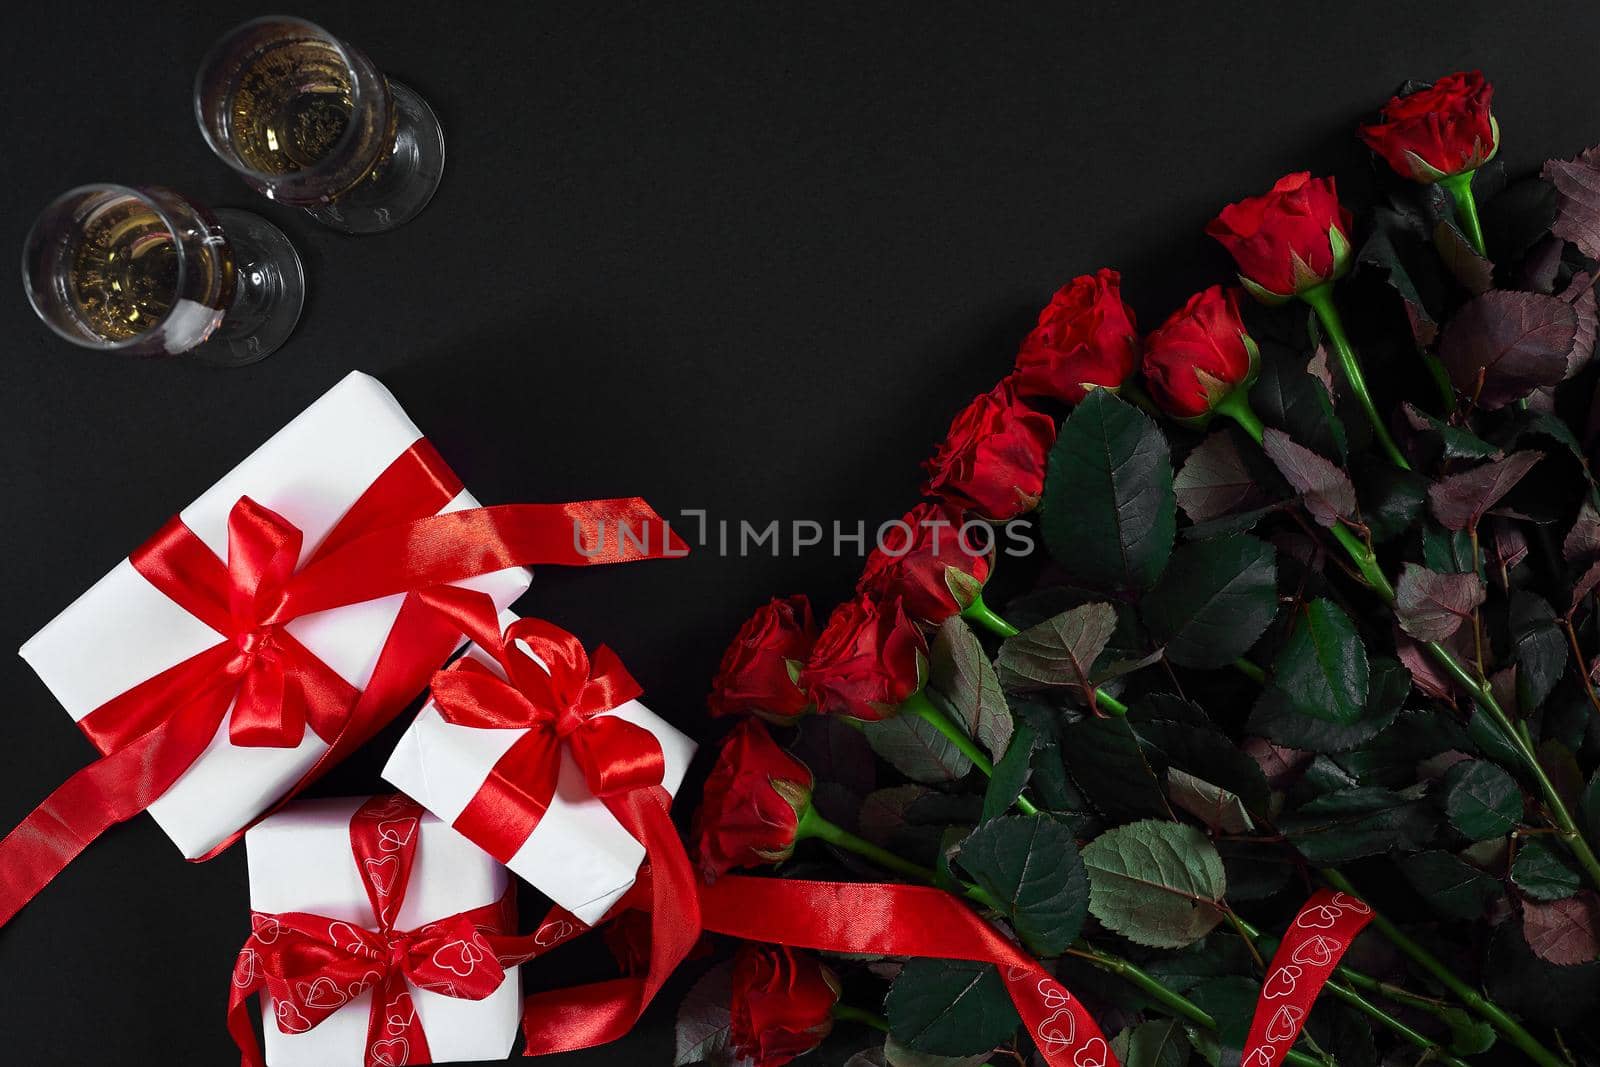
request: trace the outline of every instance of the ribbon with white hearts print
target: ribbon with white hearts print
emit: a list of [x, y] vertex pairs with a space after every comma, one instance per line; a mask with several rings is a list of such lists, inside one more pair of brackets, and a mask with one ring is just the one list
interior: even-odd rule
[[1358, 934], [1374, 916], [1371, 906], [1342, 892], [1321, 889], [1308, 900], [1290, 924], [1267, 971], [1242, 1056], [1241, 1067], [1276, 1067], [1294, 1044], [1319, 993]]
[[367, 992], [372, 991], [363, 1067], [401, 1067], [432, 1062], [430, 1049], [412, 998], [412, 986], [456, 999], [481, 1000], [499, 989], [510, 969], [543, 950], [537, 935], [516, 937], [515, 885], [493, 904], [435, 920], [413, 931], [394, 929], [417, 860], [422, 808], [407, 797], [395, 795], [369, 799], [350, 820], [351, 848], [373, 914], [372, 928], [307, 913], [251, 914], [252, 933], [236, 959], [227, 1024], [241, 1050], [243, 1067], [261, 1067], [263, 1060], [250, 1019], [249, 1001], [258, 990], [267, 991], [278, 1028], [289, 1035], [308, 1032]]

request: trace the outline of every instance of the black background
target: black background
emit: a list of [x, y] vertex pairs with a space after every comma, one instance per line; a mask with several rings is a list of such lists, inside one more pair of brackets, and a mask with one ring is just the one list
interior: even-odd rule
[[[1397, 4], [1101, 4], [898, 6], [315, 3], [299, 10], [352, 40], [432, 102], [447, 129], [448, 167], [436, 201], [395, 234], [349, 239], [251, 195], [205, 148], [191, 118], [190, 80], [209, 42], [255, 10], [234, 4], [31, 5], [10, 19], [0, 47], [0, 250], [15, 256], [33, 216], [58, 191], [91, 180], [171, 184], [213, 204], [250, 207], [281, 224], [303, 251], [310, 289], [304, 316], [290, 345], [259, 366], [231, 371], [109, 358], [68, 347], [33, 318], [14, 274], [0, 285], [0, 546], [4, 552], [0, 645], [13, 649], [197, 493], [352, 368], [379, 376], [485, 502], [642, 494], [665, 513], [703, 507], [714, 520], [882, 522], [915, 502], [920, 462], [960, 404], [1001, 377], [1039, 305], [1070, 275], [1112, 264], [1147, 327], [1194, 289], [1226, 277], [1225, 258], [1200, 233], [1217, 208], [1297, 168], [1338, 174], [1347, 199], [1360, 203], [1369, 168], [1352, 128], [1403, 79], [1481, 66], [1496, 83], [1505, 159], [1516, 174], [1600, 140], [1600, 8], [1589, 1], [1533, 5], [1457, 1]], [[247, 925], [243, 850], [204, 865], [186, 865], [149, 819], [109, 833], [0, 934], [0, 1063], [152, 1065], [236, 1063], [222, 1023], [229, 968]], [[704, 736], [703, 696], [721, 650], [742, 617], [769, 594], [806, 590], [823, 610], [847, 594], [859, 561], [815, 549], [800, 557], [723, 558], [707, 549], [684, 561], [579, 573], [545, 570], [520, 606], [620, 650], [660, 712]], [[11, 827], [91, 752], [21, 660], [0, 658], [0, 829]], [[668, 1063], [679, 982], [625, 1043], [560, 1060], [562, 1064]], [[321, 783], [322, 795], [372, 792], [394, 730]], [[538, 985], [603, 971], [592, 948], [529, 968]], [[868, 1038], [847, 1026], [818, 1059], [839, 1062]]]

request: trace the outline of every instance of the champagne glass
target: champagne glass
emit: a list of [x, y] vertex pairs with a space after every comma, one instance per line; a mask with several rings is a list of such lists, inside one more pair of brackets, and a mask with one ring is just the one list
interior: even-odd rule
[[435, 192], [444, 168], [444, 136], [437, 118], [420, 95], [381, 74], [365, 55], [309, 21], [287, 16], [269, 16], [245, 23], [225, 35], [206, 57], [197, 76], [194, 98], [197, 119], [210, 149], [267, 198], [302, 208], [325, 225], [350, 233], [363, 234], [391, 230], [420, 214]]
[[278, 349], [294, 329], [304, 300], [304, 280], [299, 256], [282, 231], [249, 212], [221, 209], [213, 212], [167, 188], [95, 184], [72, 189], [52, 202], [34, 223], [25, 243], [22, 265], [26, 292], [37, 315], [62, 338], [87, 348], [147, 356], [190, 354], [205, 362], [233, 366], [253, 363]]

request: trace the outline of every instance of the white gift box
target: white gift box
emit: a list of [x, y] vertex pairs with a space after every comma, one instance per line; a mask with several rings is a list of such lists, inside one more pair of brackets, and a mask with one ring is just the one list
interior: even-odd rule
[[[257, 913], [305, 912], [375, 930], [377, 925], [351, 848], [350, 820], [365, 798], [301, 801], [259, 823], [245, 834], [251, 907]], [[510, 885], [507, 870], [446, 824], [425, 814], [420, 821], [415, 865], [394, 928], [412, 931], [436, 920], [498, 902]], [[521, 1020], [520, 968], [511, 968], [499, 989], [481, 1002], [452, 998], [413, 986], [408, 987], [435, 1063], [504, 1059], [513, 1048]], [[278, 1028], [270, 996], [263, 991], [264, 1053], [269, 1067], [358, 1067], [365, 1062], [372, 991], [368, 990], [305, 1033], [287, 1034]]]
[[[511, 858], [508, 867], [585, 923], [595, 923], [632, 887], [645, 854], [643, 846], [617, 822], [604, 803], [589, 792], [585, 777], [568, 750], [563, 747], [558, 785], [550, 806], [520, 850]], [[446, 823], [453, 823], [480, 789], [495, 764], [527, 730], [519, 729], [484, 729], [450, 724], [430, 699], [402, 737], [381, 775]], [[631, 700], [609, 713], [650, 731], [660, 743], [665, 759], [663, 787], [675, 795], [696, 748], [695, 743], [637, 700]], [[491, 656], [472, 644], [466, 653], [504, 677]], [[518, 617], [503, 611], [500, 621], [503, 629]]]
[[[371, 483], [423, 434], [376, 379], [355, 371], [304, 411], [180, 513], [183, 523], [220, 558], [226, 561], [228, 513], [244, 495], [283, 516], [303, 532], [302, 564]], [[218, 643], [218, 634], [151, 585], [126, 558], [28, 641], [19, 651], [76, 722], [113, 697]], [[226, 718], [207, 750], [167, 793], [149, 806], [149, 812], [188, 859], [206, 854], [279, 800], [322, 757], [329, 744], [308, 728], [299, 748], [237, 748], [230, 743]], [[296, 618], [284, 628], [355, 688], [365, 688], [403, 601], [398, 595]], [[502, 609], [523, 593], [531, 581], [527, 570], [507, 569], [459, 584], [488, 593]], [[441, 511], [475, 508], [479, 503], [464, 490]]]

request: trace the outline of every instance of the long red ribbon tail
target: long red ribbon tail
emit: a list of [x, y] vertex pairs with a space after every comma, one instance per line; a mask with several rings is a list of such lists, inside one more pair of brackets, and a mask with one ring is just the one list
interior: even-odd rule
[[1374, 916], [1370, 905], [1342, 893], [1322, 888], [1308, 900], [1291, 923], [1267, 971], [1242, 1056], [1241, 1067], [1272, 1067], [1283, 1062], [1284, 1054], [1293, 1046], [1319, 993], [1358, 934]]
[[819, 882], [727, 875], [700, 891], [704, 929], [747, 939], [834, 952], [903, 955], [989, 962], [998, 966], [1011, 999], [1042, 1056], [1053, 1067], [1115, 1067], [1118, 1063], [1096, 1022], [1079, 1001], [1035, 961], [956, 898], [938, 889], [904, 885]]
[[632, 1028], [664, 982], [695, 946], [701, 931], [700, 910], [694, 873], [669, 814], [671, 798], [660, 786], [630, 792], [618, 801], [607, 803], [624, 827], [645, 845], [651, 878], [652, 920], [651, 959], [645, 976], [618, 979], [532, 995], [525, 1001], [524, 1030], [527, 1043], [526, 1055], [533, 1056], [586, 1048], [616, 1040]]
[[113, 826], [137, 816], [171, 787], [204, 751], [219, 729], [233, 691], [224, 688], [108, 755], [75, 772], [0, 842], [0, 927], [7, 923], [100, 835]]

